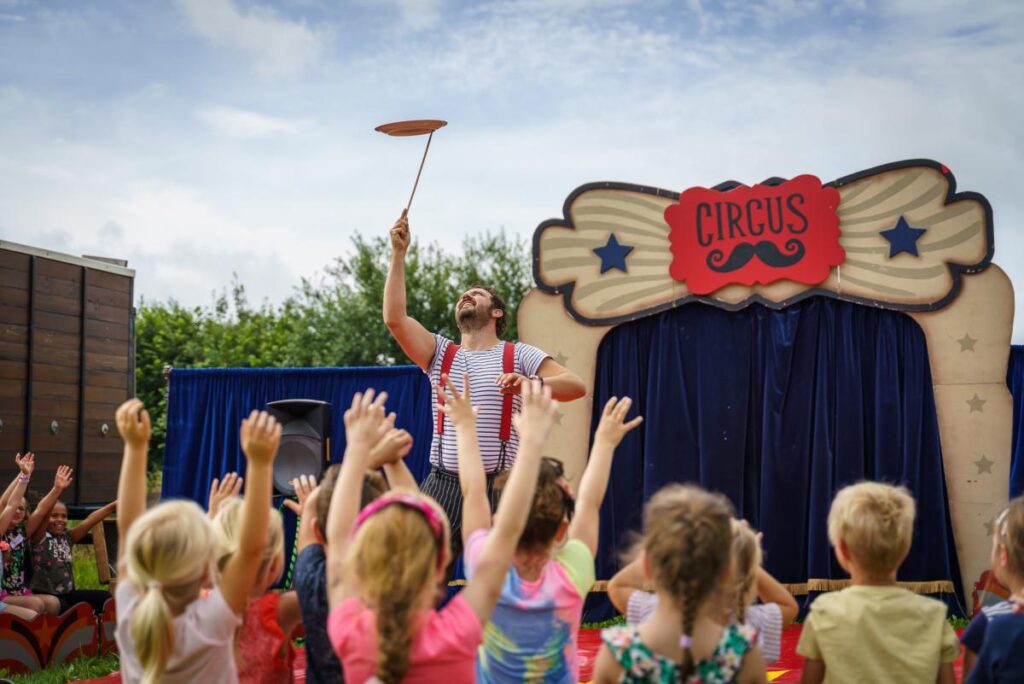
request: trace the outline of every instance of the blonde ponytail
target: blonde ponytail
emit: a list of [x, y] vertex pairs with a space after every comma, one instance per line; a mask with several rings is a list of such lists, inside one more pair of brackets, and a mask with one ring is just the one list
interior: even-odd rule
[[197, 598], [204, 582], [213, 579], [216, 544], [212, 529], [205, 514], [195, 503], [187, 501], [173, 501], [156, 506], [138, 519], [131, 527], [127, 535], [125, 556], [126, 580], [134, 584], [143, 594], [131, 616], [130, 631], [137, 659], [143, 671], [142, 684], [155, 684], [161, 680], [175, 648], [173, 620], [187, 605]]

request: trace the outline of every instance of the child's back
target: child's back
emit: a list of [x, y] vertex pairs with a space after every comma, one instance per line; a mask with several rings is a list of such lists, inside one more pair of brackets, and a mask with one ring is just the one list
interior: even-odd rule
[[939, 601], [918, 595], [899, 586], [872, 586], [856, 585], [839, 591], [821, 595], [813, 603], [804, 625], [800, 643], [802, 656], [826, 662], [825, 682], [852, 681], [935, 682], [941, 662], [951, 662], [959, 655], [959, 647], [955, 636], [947, 621], [947, 607]]
[[965, 684], [1016, 683], [1024, 681], [1024, 614], [1011, 614], [998, 615], [992, 619], [987, 628], [984, 644], [979, 654], [977, 664]]

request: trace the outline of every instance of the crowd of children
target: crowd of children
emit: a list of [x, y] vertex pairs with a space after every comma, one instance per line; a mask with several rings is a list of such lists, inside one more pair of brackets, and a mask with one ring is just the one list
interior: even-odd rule
[[[463, 512], [465, 587], [438, 609], [453, 548], [448, 520], [436, 502], [421, 493], [403, 461], [413, 442], [385, 410], [386, 393], [357, 393], [344, 416], [347, 443], [343, 463], [328, 469], [320, 483], [305, 475], [294, 482], [298, 501], [287, 503], [300, 518], [292, 589], [273, 592], [285, 565], [283, 519], [270, 505], [272, 470], [282, 429], [270, 414], [254, 411], [241, 425], [240, 441], [247, 463], [244, 495], [242, 478], [232, 472], [212, 484], [208, 513], [189, 501], [164, 502], [146, 511], [146, 460], [151, 429], [148, 414], [137, 399], [124, 403], [115, 417], [125, 445], [117, 502], [119, 535], [116, 633], [124, 682], [287, 682], [293, 679], [293, 636], [300, 623], [305, 634], [309, 682], [578, 682], [577, 642], [584, 601], [595, 580], [599, 517], [617, 445], [642, 419], [628, 417], [632, 401], [612, 398], [603, 409], [585, 469], [574, 494], [559, 462], [542, 454], [558, 405], [540, 383], [524, 384], [522, 410], [513, 419], [521, 441], [513, 468], [493, 484], [498, 504], [493, 512], [480, 454], [467, 376], [460, 392], [444, 378], [444, 410], [455, 427]], [[765, 682], [767, 664], [778, 658], [782, 629], [797, 617], [794, 598], [761, 567], [760, 535], [734, 516], [729, 500], [695, 486], [671, 484], [654, 494], [647, 506], [636, 558], [609, 582], [608, 597], [627, 617], [627, 624], [604, 630], [593, 677], [595, 682]], [[952, 682], [960, 645], [948, 621], [945, 605], [898, 586], [895, 576], [911, 545], [916, 504], [905, 488], [864, 481], [838, 491], [828, 516], [828, 535], [839, 564], [851, 577], [850, 587], [817, 597], [806, 616], [797, 650], [805, 659], [803, 682]], [[114, 508], [112, 502], [69, 531], [60, 493], [71, 483], [71, 469], [60, 467], [51, 490], [28, 517], [24, 494], [36, 466], [33, 454], [16, 457], [19, 473], [0, 499], [3, 563], [1, 610], [28, 619], [84, 599], [96, 606], [103, 597], [75, 590], [69, 547]], [[1024, 498], [1018, 498], [994, 521], [991, 562], [996, 577], [1013, 593], [1010, 600], [983, 609], [964, 632], [966, 683], [1024, 681]]]

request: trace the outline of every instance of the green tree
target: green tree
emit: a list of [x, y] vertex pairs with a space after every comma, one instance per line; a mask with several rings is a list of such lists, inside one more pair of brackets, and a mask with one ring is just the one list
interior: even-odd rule
[[[167, 365], [179, 368], [232, 367], [288, 367], [388, 365], [409, 363], [382, 322], [382, 300], [390, 249], [386, 238], [354, 236], [350, 253], [337, 259], [319, 277], [304, 279], [294, 294], [278, 306], [249, 304], [243, 284], [233, 280], [230, 294], [221, 294], [210, 307], [184, 308], [176, 302], [141, 302], [136, 315], [136, 357], [137, 393], [150, 409], [154, 419], [153, 467], [162, 465], [166, 425], [167, 387], [162, 369]], [[509, 304], [507, 339], [515, 339], [518, 304], [531, 285], [529, 251], [526, 241], [502, 231], [465, 239], [460, 253], [445, 252], [437, 243], [411, 245], [406, 262], [408, 311], [430, 330], [457, 337], [453, 307], [461, 292], [474, 283], [485, 283], [497, 289]]]

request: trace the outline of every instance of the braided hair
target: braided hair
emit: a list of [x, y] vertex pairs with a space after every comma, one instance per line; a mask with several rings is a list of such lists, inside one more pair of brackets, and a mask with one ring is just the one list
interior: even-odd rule
[[695, 486], [673, 484], [665, 487], [652, 497], [645, 511], [645, 532], [643, 544], [658, 592], [674, 603], [682, 615], [682, 638], [680, 642], [683, 653], [680, 669], [683, 682], [693, 672], [695, 665], [689, 641], [701, 606], [712, 594], [718, 581], [728, 569], [732, 542], [731, 525], [732, 507], [723, 496], [709, 493]]

